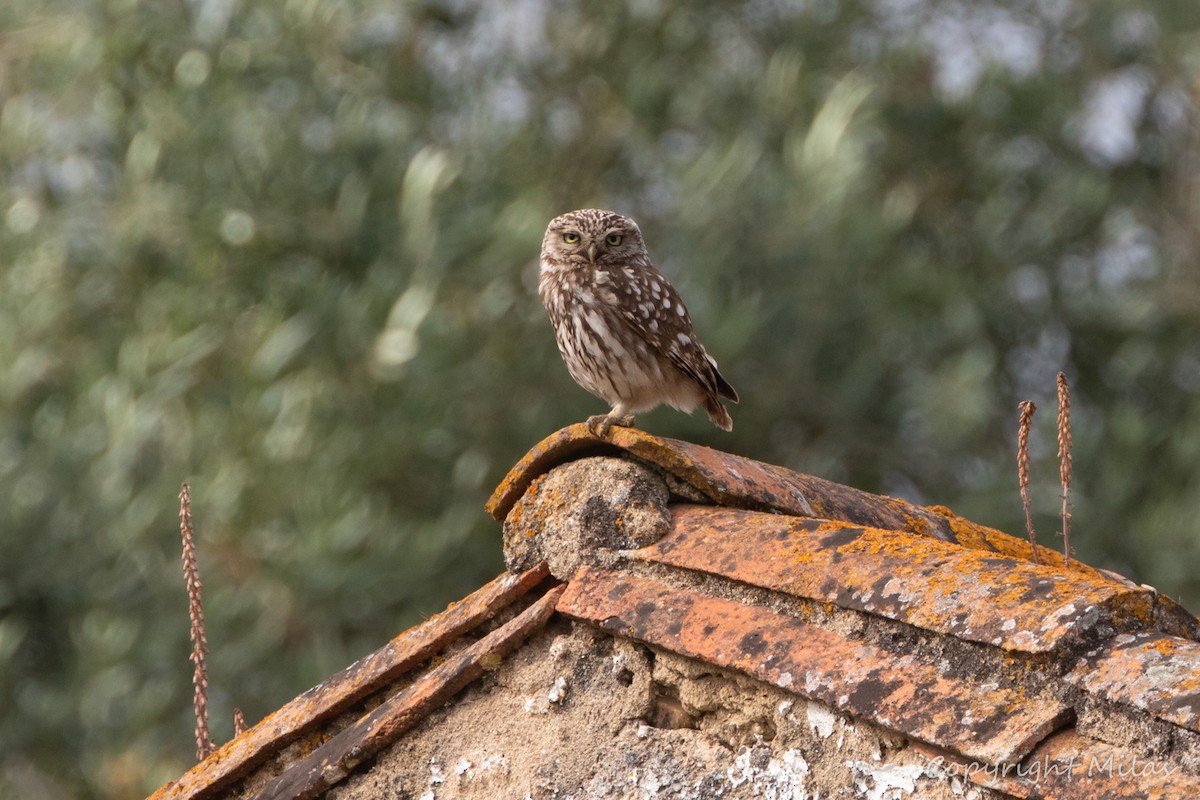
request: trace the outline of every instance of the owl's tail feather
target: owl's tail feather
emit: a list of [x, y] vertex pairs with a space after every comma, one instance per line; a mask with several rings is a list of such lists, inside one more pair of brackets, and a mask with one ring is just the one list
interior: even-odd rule
[[733, 421], [729, 413], [716, 396], [710, 395], [705, 398], [703, 405], [712, 422], [720, 428], [726, 431], [731, 431], [733, 427]]
[[714, 366], [713, 372], [719, 395], [730, 400], [734, 404], [739, 402], [738, 392], [728, 383]]
[[739, 402], [738, 394], [732, 386], [720, 373], [716, 362], [711, 356], [705, 353], [710, 367], [711, 386], [715, 387], [716, 393], [719, 397], [723, 397], [735, 403]]

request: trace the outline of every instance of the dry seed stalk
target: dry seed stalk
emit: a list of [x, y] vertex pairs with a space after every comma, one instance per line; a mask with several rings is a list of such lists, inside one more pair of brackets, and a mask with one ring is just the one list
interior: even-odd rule
[[196, 722], [195, 735], [198, 761], [204, 760], [214, 749], [209, 733], [207, 701], [208, 682], [206, 666], [206, 653], [207, 645], [201, 599], [202, 584], [199, 575], [196, 546], [190, 508], [190, 486], [184, 482], [179, 496], [180, 504], [180, 526], [183, 544], [182, 561], [189, 602], [190, 634], [193, 649], [190, 658], [194, 665], [193, 681]]
[[1070, 400], [1068, 383], [1064, 373], [1058, 372], [1057, 379], [1058, 414], [1057, 426], [1058, 430], [1058, 454], [1060, 461], [1060, 482], [1062, 490], [1062, 507], [1061, 511], [1064, 555], [1064, 563], [1069, 565], [1071, 551], [1069, 539], [1071, 518], [1070, 498], [1072, 455], [1071, 457], [1072, 439], [1070, 423]]
[[1018, 442], [1018, 467], [1020, 491], [1025, 517], [1026, 527], [1035, 563], [1040, 563], [1031, 511], [1031, 504], [1029, 492], [1029, 457], [1028, 442], [1033, 417], [1037, 407], [1033, 401], [1021, 401], [1018, 406], [1020, 410]]

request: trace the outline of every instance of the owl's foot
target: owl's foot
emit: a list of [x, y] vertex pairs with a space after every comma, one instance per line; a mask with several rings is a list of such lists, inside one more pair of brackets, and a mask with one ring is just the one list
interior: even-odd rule
[[610, 430], [614, 425], [620, 427], [633, 427], [634, 418], [632, 414], [617, 416], [611, 414], [597, 415], [591, 416], [586, 420], [585, 424], [592, 433], [599, 438], [607, 438]]

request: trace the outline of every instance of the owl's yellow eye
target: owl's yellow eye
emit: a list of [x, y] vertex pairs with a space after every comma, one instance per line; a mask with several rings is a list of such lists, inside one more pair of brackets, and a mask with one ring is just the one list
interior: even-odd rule
[[619, 246], [623, 240], [623, 236], [618, 234], [611, 234], [606, 237], [606, 242], [611, 246]]
[[565, 243], [572, 244], [578, 243], [580, 239], [580, 234], [573, 232], [567, 232], [562, 234], [562, 238]]

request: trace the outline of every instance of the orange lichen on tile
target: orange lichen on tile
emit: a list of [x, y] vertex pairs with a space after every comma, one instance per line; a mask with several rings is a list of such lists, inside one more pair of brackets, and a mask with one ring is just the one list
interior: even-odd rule
[[1015, 651], [1037, 653], [1050, 651], [1083, 638], [1098, 626], [1108, 625], [1118, 630], [1142, 627], [1148, 621], [1153, 597], [1145, 590], [1127, 589], [1077, 573], [1069, 573], [904, 532], [884, 530], [838, 522], [694, 505], [673, 505], [674, 530], [656, 544], [631, 552], [632, 558], [726, 577], [759, 587], [883, 616], [930, 630]]
[[[955, 514], [952, 510], [944, 506], [928, 506], [928, 510], [944, 519], [953, 532], [955, 540], [962, 546], [980, 550], [990, 550], [1028, 561], [1033, 561], [1032, 546], [1028, 541], [1013, 536], [993, 528], [978, 524]], [[1061, 569], [1075, 569], [1105, 579], [1100, 573], [1093, 568], [1076, 560], [1072, 560], [1069, 565], [1065, 565], [1063, 555], [1054, 549], [1039, 545], [1037, 549], [1039, 562], [1044, 565], [1057, 567]]]
[[1155, 717], [1200, 733], [1200, 643], [1158, 633], [1119, 634], [1097, 651], [1080, 659], [1075, 669], [1065, 679], [1096, 698], [1141, 709]]
[[178, 779], [161, 787], [149, 800], [178, 800], [209, 797], [219, 792], [287, 745], [300, 739], [320, 724], [376, 691], [426, 660], [462, 634], [474, 628], [529, 591], [548, 575], [547, 566], [543, 564], [520, 574], [506, 573], [423, 623], [401, 634], [384, 646], [299, 696], [217, 750]]
[[763, 681], [945, 749], [989, 763], [1018, 761], [1039, 741], [1066, 720], [1068, 707], [1050, 698], [1028, 696], [1018, 688], [995, 684], [977, 685], [951, 673], [953, 665], [925, 663], [910, 652], [886, 650], [763, 608], [673, 587], [653, 580], [618, 572], [585, 568], [570, 582], [558, 605], [559, 611], [612, 632], [721, 667], [737, 670]]

